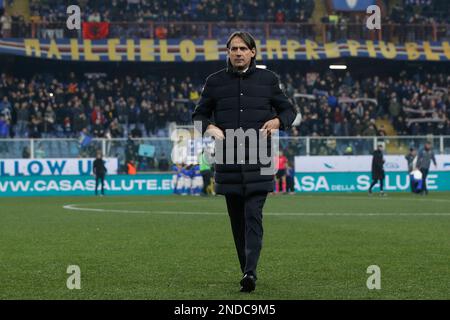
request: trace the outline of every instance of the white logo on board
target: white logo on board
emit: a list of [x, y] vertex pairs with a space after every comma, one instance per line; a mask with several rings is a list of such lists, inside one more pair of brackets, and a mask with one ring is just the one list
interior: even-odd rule
[[359, 0], [346, 0], [347, 5], [351, 8], [353, 9], [356, 5], [358, 1]]

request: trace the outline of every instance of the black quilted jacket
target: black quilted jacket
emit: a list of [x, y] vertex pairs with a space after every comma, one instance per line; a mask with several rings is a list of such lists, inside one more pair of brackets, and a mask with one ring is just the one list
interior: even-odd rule
[[[259, 130], [265, 122], [276, 117], [280, 118], [281, 130], [289, 128], [292, 124], [296, 116], [295, 109], [281, 89], [278, 76], [269, 70], [257, 68], [253, 60], [248, 70], [241, 74], [234, 70], [228, 61], [228, 67], [210, 75], [206, 80], [200, 99], [196, 106], [192, 116], [193, 121], [200, 121], [202, 125], [202, 135], [209, 124], [213, 124], [222, 129], [226, 137], [223, 150], [225, 159], [227, 151], [226, 144], [227, 138], [226, 129], [254, 129]], [[236, 194], [245, 195], [258, 192], [271, 192], [274, 188], [273, 175], [263, 175], [260, 170], [263, 165], [259, 161], [255, 164], [249, 163], [248, 158], [249, 147], [245, 142], [245, 161], [237, 159], [235, 151], [235, 164], [215, 164], [215, 191], [219, 194]], [[216, 150], [216, 157], [219, 155], [218, 150]], [[266, 154], [271, 154], [268, 149]], [[268, 145], [270, 149], [270, 140]]]

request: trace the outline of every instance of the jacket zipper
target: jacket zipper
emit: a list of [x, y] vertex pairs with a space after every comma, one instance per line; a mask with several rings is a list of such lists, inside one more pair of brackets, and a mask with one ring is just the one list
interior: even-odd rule
[[242, 107], [241, 104], [241, 87], [242, 75], [239, 75], [238, 95], [238, 110], [237, 108], [238, 115], [237, 119], [238, 119], [237, 127], [239, 128], [241, 127], [240, 124], [241, 124], [240, 119], [240, 115], [241, 111], [240, 111]]

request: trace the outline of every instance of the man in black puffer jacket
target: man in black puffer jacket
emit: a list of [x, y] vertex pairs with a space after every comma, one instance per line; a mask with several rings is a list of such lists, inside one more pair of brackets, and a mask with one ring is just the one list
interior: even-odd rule
[[[264, 69], [256, 68], [255, 60], [256, 54], [256, 44], [252, 36], [246, 32], [234, 32], [227, 41], [228, 60], [226, 68], [210, 75], [207, 79], [200, 98], [192, 116], [196, 128], [204, 134], [206, 133], [216, 138], [215, 193], [225, 195], [235, 244], [242, 271], [244, 275], [240, 283], [242, 292], [252, 292], [256, 285], [256, 269], [262, 245], [263, 228], [262, 223], [262, 210], [268, 193], [274, 190], [273, 172], [268, 174], [261, 170], [268, 167], [259, 157], [256, 163], [251, 160], [250, 153], [266, 147], [264, 155], [271, 156], [271, 134], [278, 129], [285, 130], [291, 126], [296, 116], [295, 109], [281, 89], [279, 79], [275, 73]], [[244, 145], [235, 142], [236, 137], [244, 132], [262, 133], [268, 140], [266, 146], [260, 144], [260, 139], [256, 145], [248, 146], [244, 137]], [[231, 164], [226, 154], [230, 154], [229, 141], [233, 140], [234, 155]], [[222, 153], [222, 161], [217, 161], [219, 153]]]

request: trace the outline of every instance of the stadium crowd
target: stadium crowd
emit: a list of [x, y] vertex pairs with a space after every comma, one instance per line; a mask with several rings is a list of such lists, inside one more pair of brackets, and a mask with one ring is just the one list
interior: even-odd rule
[[[395, 3], [391, 5], [387, 2], [385, 2], [389, 14], [382, 14], [381, 21], [383, 27], [380, 35], [383, 40], [403, 43], [409, 41], [415, 41], [422, 40], [433, 41], [437, 39], [444, 40], [449, 38], [449, 35], [447, 26], [450, 22], [447, 12], [449, 11], [448, 1], [444, 0], [433, 1], [429, 0], [404, 0], [403, 3]], [[333, 41], [346, 38], [359, 39], [371, 39], [370, 32], [365, 26], [366, 22], [366, 15], [362, 14], [356, 14], [352, 12], [337, 12], [330, 10], [326, 15], [322, 17], [321, 22], [327, 24], [324, 38], [328, 41]]]
[[135, 136], [158, 136], [167, 134], [164, 130], [168, 122], [176, 122], [180, 124], [187, 124], [191, 122], [191, 110], [193, 102], [199, 97], [199, 86], [194, 86], [190, 78], [180, 79], [162, 77], [158, 79], [149, 77], [145, 78], [127, 76], [123, 78], [101, 78], [95, 77], [76, 78], [72, 72], [66, 79], [47, 78], [41, 75], [37, 75], [29, 79], [15, 78], [5, 74], [0, 75], [0, 102], [1, 126], [9, 129], [3, 129], [3, 136], [28, 137], [38, 138], [43, 137], [70, 137], [77, 136], [86, 128], [95, 137], [110, 137], [114, 138], [123, 137], [131, 133]]
[[391, 76], [385, 77], [376, 76], [354, 79], [348, 71], [343, 77], [336, 77], [331, 71], [324, 75], [314, 74], [304, 77], [299, 73], [282, 75], [282, 82], [286, 87], [286, 93], [293, 98], [295, 94], [302, 94], [295, 99], [303, 116], [302, 123], [298, 128], [294, 128], [292, 135], [331, 136], [378, 136], [386, 135], [382, 128], [377, 128], [374, 121], [378, 118], [389, 118], [398, 135], [450, 134], [450, 108], [448, 95], [450, 76], [444, 73], [432, 74], [421, 71], [411, 76], [404, 70], [395, 78]]
[[[271, 22], [277, 24], [281, 32], [285, 32], [290, 29], [282, 27], [285, 22], [308, 22], [314, 9], [314, 0], [295, 0], [287, 2], [282, 0], [247, 1], [191, 0], [170, 0], [154, 1], [132, 0], [113, 0], [109, 2], [94, 0], [67, 1], [55, 0], [32, 0], [30, 4], [30, 19], [24, 19], [22, 15], [4, 13], [0, 22], [0, 36], [4, 38], [11, 37], [27, 37], [34, 36], [42, 38], [82, 37], [80, 32], [66, 29], [67, 7], [76, 3], [81, 7], [82, 22], [104, 22], [109, 23], [108, 30], [106, 37], [145, 37], [156, 38], [204, 36], [207, 32], [212, 32], [211, 36], [220, 37], [224, 34], [228, 34], [229, 30], [224, 26], [217, 26], [212, 30], [205, 24], [194, 24], [189, 22], [234, 22], [238, 21], [255, 22]], [[255, 35], [264, 35], [265, 29], [259, 25], [252, 30]], [[149, 25], [155, 23], [154, 27]]]
[[[113, 0], [109, 2], [94, 0], [79, 0], [78, 3], [82, 9], [83, 21], [101, 22], [99, 21], [114, 22], [130, 21], [135, 22], [164, 21], [270, 21], [274, 22], [297, 21], [303, 17], [310, 17], [314, 8], [314, 0], [295, 0], [291, 1], [275, 0], [267, 0], [259, 1], [255, 0], [245, 1], [232, 0], [228, 1], [210, 0], [166, 0], [156, 1], [134, 0]], [[73, 1], [49, 0], [32, 0], [30, 7], [32, 14], [35, 18], [50, 22], [65, 21], [67, 16], [66, 9], [68, 5], [77, 4]]]
[[[286, 22], [311, 23], [316, 2], [312, 0], [293, 0], [289, 1], [277, 0], [224, 1], [216, 0], [167, 0], [155, 1], [133, 0], [113, 0], [109, 2], [94, 0], [65, 1], [57, 0], [32, 0], [30, 4], [30, 20], [20, 15], [3, 13], [0, 19], [1, 37], [27, 37], [34, 36], [42, 38], [80, 37], [82, 34], [65, 29], [67, 6], [77, 4], [81, 7], [82, 22], [110, 22], [108, 37], [144, 37], [159, 38], [208, 35], [212, 37], [219, 38], [230, 32], [231, 25], [224, 25], [223, 22], [268, 22], [273, 23], [269, 29], [259, 25], [245, 25], [256, 37], [263, 36], [268, 32], [274, 37], [293, 36], [306, 37], [321, 36], [323, 32], [309, 25], [284, 27]], [[400, 41], [432, 40], [436, 34], [440, 40], [448, 38], [447, 29], [444, 25], [449, 23], [448, 10], [448, 2], [444, 0], [433, 1], [429, 0], [404, 0], [402, 4], [397, 4], [391, 7], [385, 2], [389, 14], [381, 16], [385, 29], [382, 36], [386, 40], [394, 39]], [[363, 28], [365, 15], [360, 13], [346, 12], [333, 12], [331, 8], [328, 14], [322, 18], [322, 22], [328, 24], [325, 38], [330, 41], [346, 37], [359, 38], [367, 38], [369, 34], [367, 29]], [[215, 22], [213, 27], [199, 23], [201, 22]], [[435, 24], [441, 24], [434, 33], [433, 29]], [[151, 28], [148, 23], [156, 23]], [[193, 24], [188, 22], [198, 22]]]
[[[447, 13], [449, 8], [447, 0], [439, 0], [435, 1], [427, 0], [404, 0], [402, 3], [397, 2], [390, 5], [389, 2], [385, 1], [386, 8], [390, 14], [382, 15], [381, 19], [384, 24], [388, 23], [403, 24], [419, 24], [442, 23], [449, 23], [449, 18]], [[330, 13], [322, 18], [322, 22], [331, 23], [362, 23], [362, 18], [360, 14], [355, 14], [347, 12], [338, 12], [330, 11]]]
[[404, 0], [402, 4], [395, 4], [392, 9], [389, 20], [400, 24], [409, 23], [415, 24], [436, 22], [439, 23], [449, 23], [448, 8], [449, 10], [448, 1], [444, 0]]
[[[94, 137], [122, 138], [131, 135], [136, 137], [167, 136], [167, 128], [170, 121], [182, 125], [191, 123], [191, 113], [200, 94], [204, 79], [178, 76], [128, 76], [123, 77], [92, 74], [77, 76], [72, 72], [67, 78], [39, 75], [28, 78], [20, 78], [3, 72], [0, 76], [0, 138], [13, 137], [78, 137], [83, 130]], [[285, 134], [293, 136], [382, 136], [386, 133], [374, 123], [377, 118], [389, 118], [398, 135], [450, 134], [450, 108], [448, 94], [450, 76], [444, 73], [432, 74], [423, 71], [411, 76], [402, 71], [397, 77], [382, 77], [378, 76], [355, 78], [348, 72], [343, 76], [337, 77], [331, 71], [321, 75], [314, 73], [302, 74], [298, 72], [282, 73], [280, 78], [286, 94], [293, 99], [302, 116], [302, 123]]]

